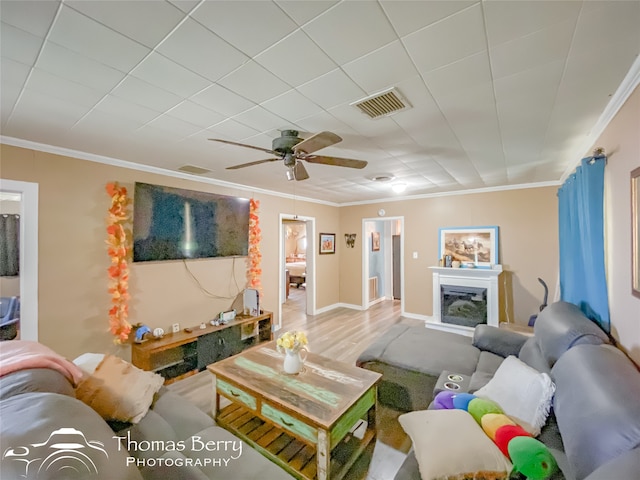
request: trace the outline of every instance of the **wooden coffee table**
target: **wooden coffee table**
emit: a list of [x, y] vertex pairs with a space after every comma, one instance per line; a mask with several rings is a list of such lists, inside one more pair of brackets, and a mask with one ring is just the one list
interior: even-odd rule
[[[282, 371], [283, 355], [277, 352], [274, 342], [269, 342], [208, 366], [208, 370], [215, 375], [215, 417], [218, 424], [229, 430], [296, 477], [311, 480], [341, 479], [365, 448], [376, 437], [375, 416], [377, 385], [380, 374], [311, 353], [307, 357], [303, 373], [289, 376]], [[220, 410], [220, 395], [230, 399], [231, 403]]]

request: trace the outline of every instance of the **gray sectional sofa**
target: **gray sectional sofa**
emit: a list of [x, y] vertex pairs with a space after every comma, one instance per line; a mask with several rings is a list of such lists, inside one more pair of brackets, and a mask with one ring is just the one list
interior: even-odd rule
[[[534, 335], [529, 337], [494, 327], [478, 326], [472, 338], [426, 328], [396, 325], [361, 354], [357, 362], [359, 366], [383, 373], [379, 401], [401, 411], [427, 409], [433, 398], [433, 389], [443, 369], [470, 376], [470, 393], [487, 384], [505, 357], [514, 355], [537, 370], [549, 374], [556, 385], [552, 412], [539, 438], [554, 454], [560, 468], [555, 477], [579, 480], [630, 480], [640, 478], [640, 372], [624, 353], [611, 344], [608, 336], [595, 324], [585, 317], [575, 305], [559, 301], [544, 309], [539, 315], [534, 327]], [[415, 456], [410, 453], [394, 480], [419, 480], [420, 476]]]
[[[55, 370], [43, 368], [34, 368], [19, 371], [0, 377], [0, 478], [13, 479], [24, 478], [46, 480], [50, 479], [159, 480], [201, 480], [214, 479], [237, 480], [269, 480], [292, 479], [290, 475], [233, 435], [215, 424], [213, 419], [179, 396], [163, 387], [157, 394], [152, 407], [138, 424], [107, 424], [100, 415], [75, 397], [73, 388], [65, 376]], [[73, 459], [63, 475], [55, 466], [63, 464], [62, 456]], [[73, 476], [70, 469], [75, 467], [77, 476]]]

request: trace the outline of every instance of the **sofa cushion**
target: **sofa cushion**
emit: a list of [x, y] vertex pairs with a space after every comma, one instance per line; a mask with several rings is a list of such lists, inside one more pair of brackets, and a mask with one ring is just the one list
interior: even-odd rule
[[567, 456], [578, 480], [582, 480], [598, 468], [622, 454], [640, 446], [640, 395], [640, 372], [624, 353], [612, 346], [606, 345], [579, 345], [566, 352], [558, 361], [552, 370], [552, 374], [557, 386], [554, 402], [554, 409]]
[[0, 400], [16, 395], [32, 392], [44, 392], [57, 393], [70, 396], [75, 397], [74, 389], [71, 383], [63, 374], [56, 370], [45, 368], [33, 368], [19, 371], [0, 377]]
[[[162, 387], [156, 396], [150, 410], [159, 416], [170, 425], [178, 439], [184, 439], [191, 436], [200, 431], [215, 425], [214, 420], [208, 415], [199, 409], [190, 404], [186, 407], [185, 398], [169, 390], [165, 387]], [[141, 422], [147, 421], [145, 417]]]
[[598, 345], [609, 342], [608, 337], [599, 326], [587, 318], [577, 306], [566, 302], [556, 302], [548, 306], [540, 312], [534, 326], [534, 336], [548, 364], [551, 368], [564, 352], [577, 345], [588, 344]]
[[429, 410], [413, 412], [401, 415], [398, 420], [411, 439], [421, 475], [422, 480], [443, 479], [476, 478], [475, 474], [482, 472], [490, 479], [508, 478], [512, 465], [471, 416], [467, 412], [460, 410]]
[[494, 401], [503, 409], [505, 413], [534, 436], [538, 435], [549, 414], [555, 387], [549, 376], [545, 373], [541, 373], [530, 367], [514, 356], [509, 356], [500, 366], [489, 383], [474, 393], [479, 397], [484, 397]]
[[359, 364], [369, 361], [385, 362], [391, 365], [413, 371], [430, 374], [438, 377], [443, 370], [469, 375], [473, 373], [479, 357], [479, 350], [471, 345], [471, 338], [461, 335], [421, 326], [409, 326], [400, 324], [392, 327], [375, 342], [362, 353], [358, 360]]
[[518, 358], [528, 365], [540, 372], [550, 374], [551, 369], [535, 337], [530, 337], [522, 347], [518, 355]]
[[473, 345], [484, 351], [491, 352], [504, 358], [510, 355], [518, 355], [520, 349], [528, 337], [519, 333], [484, 324], [480, 324], [474, 330], [473, 341]]
[[494, 374], [498, 369], [504, 360], [505, 357], [500, 356], [496, 354], [486, 351], [481, 351], [478, 360], [476, 367], [476, 372], [482, 372], [490, 374]]
[[[141, 480], [140, 473], [134, 465], [127, 465], [128, 453], [120, 448], [113, 432], [99, 415], [89, 407], [78, 400], [69, 396], [55, 393], [38, 393], [24, 393], [0, 401], [0, 418], [2, 418], [2, 433], [0, 437], [0, 450], [3, 456], [0, 465], [0, 479], [34, 478], [32, 470], [39, 468], [37, 478], [41, 480], [58, 480], [62, 478], [105, 478], [123, 480]], [[86, 472], [86, 476], [69, 477], [64, 474], [68, 471]], [[55, 444], [67, 444], [68, 448], [49, 448]], [[26, 475], [27, 465], [30, 470]]]

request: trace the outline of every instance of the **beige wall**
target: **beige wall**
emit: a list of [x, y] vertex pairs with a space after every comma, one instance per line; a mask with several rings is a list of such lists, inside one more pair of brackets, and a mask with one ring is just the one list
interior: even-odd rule
[[[376, 218], [378, 209], [384, 208], [386, 217], [404, 216], [404, 296], [406, 313], [421, 316], [432, 316], [432, 277], [429, 268], [438, 264], [438, 231], [440, 227], [499, 225], [499, 256], [505, 272], [502, 276], [501, 292], [506, 312], [500, 320], [526, 324], [530, 315], [538, 312], [543, 296], [543, 289], [536, 279], [542, 277], [549, 286], [552, 300], [557, 280], [558, 250], [557, 240], [558, 232], [556, 187], [544, 187], [486, 193], [456, 195], [346, 207], [340, 209], [341, 232], [338, 236], [351, 231], [361, 231], [362, 218]], [[343, 267], [340, 273], [341, 303], [361, 305], [361, 270], [362, 244], [360, 232], [355, 248], [347, 251], [342, 257]], [[413, 252], [418, 252], [418, 259], [413, 259]]]
[[[620, 345], [636, 363], [640, 365], [640, 298], [634, 297], [631, 292], [631, 223], [630, 172], [640, 166], [640, 87], [638, 87], [608, 126], [593, 147], [604, 147], [608, 157], [608, 162], [605, 171], [605, 213], [607, 225], [606, 237], [607, 249], [607, 276], [612, 335], [616, 338]], [[593, 148], [584, 154], [589, 156]]]
[[[145, 182], [244, 197], [251, 197], [251, 192], [113, 166], [9, 146], [1, 145], [2, 178], [39, 183], [39, 340], [64, 355], [72, 357], [84, 352], [116, 352], [126, 358], [129, 354], [128, 347], [117, 347], [112, 344], [108, 328], [109, 299], [106, 270], [109, 265], [105, 242], [106, 215], [110, 200], [105, 191], [107, 182], [116, 181], [132, 190], [135, 181]], [[237, 290], [244, 288], [246, 279], [246, 258], [190, 261], [186, 264], [204, 288], [219, 298], [213, 298], [201, 291], [181, 261], [131, 264], [131, 321], [168, 329], [172, 323], [179, 322], [183, 327], [197, 325], [212, 318], [222, 310], [228, 309]], [[316, 218], [317, 231], [337, 231], [339, 219], [337, 207], [258, 194], [254, 197], [260, 201], [260, 218], [262, 233], [264, 308], [277, 313], [278, 283], [269, 279], [278, 279], [280, 213]], [[335, 280], [338, 276], [339, 254], [316, 257], [317, 309], [339, 302], [339, 290]]]

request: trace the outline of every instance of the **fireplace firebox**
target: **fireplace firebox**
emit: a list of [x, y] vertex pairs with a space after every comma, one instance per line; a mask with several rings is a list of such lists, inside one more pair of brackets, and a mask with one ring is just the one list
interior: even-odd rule
[[469, 327], [474, 327], [478, 325], [487, 323], [487, 289], [476, 287], [452, 285], [440, 284], [441, 296], [441, 322]]

